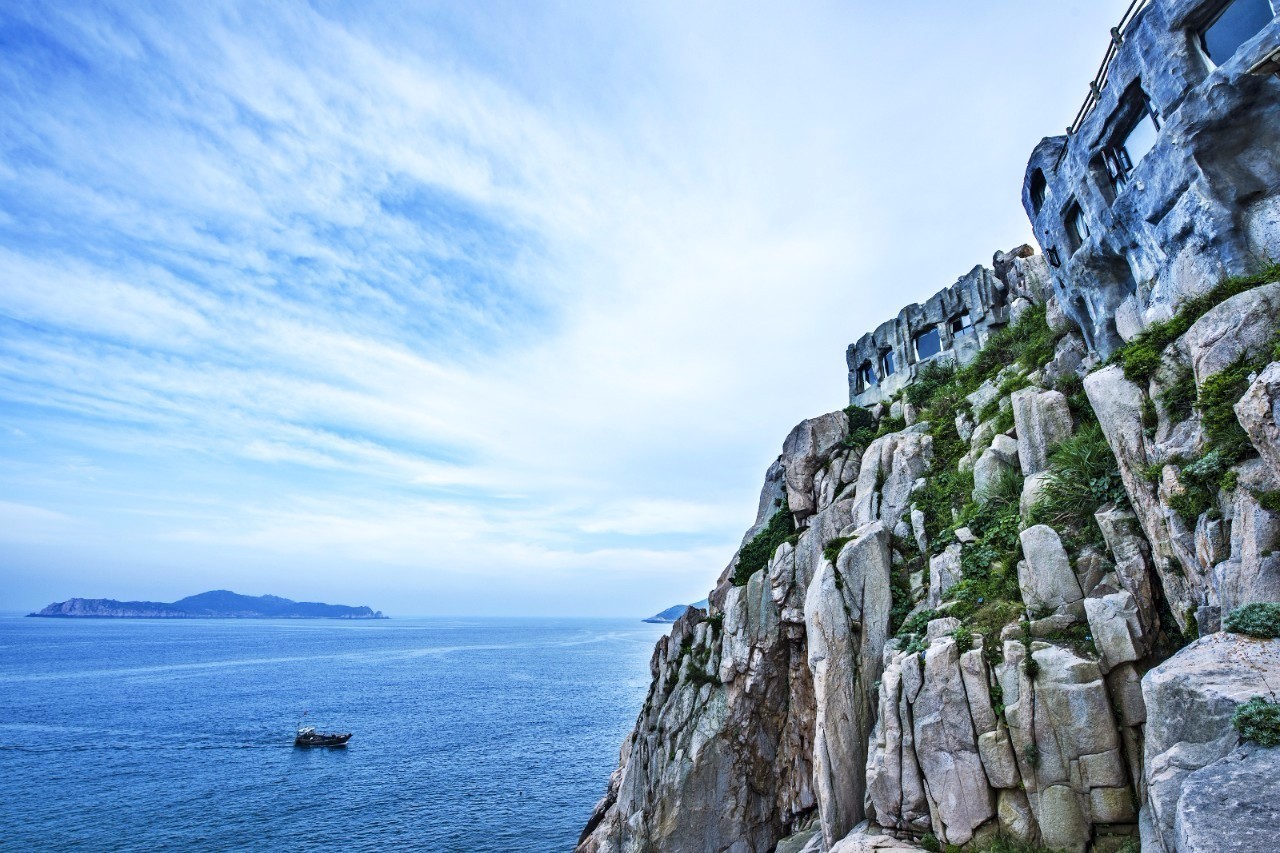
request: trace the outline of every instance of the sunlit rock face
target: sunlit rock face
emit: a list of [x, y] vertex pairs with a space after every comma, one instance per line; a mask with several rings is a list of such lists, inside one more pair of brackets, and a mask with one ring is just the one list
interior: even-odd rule
[[1210, 17], [1224, 4], [1197, 0], [1153, 0], [1125, 31], [1095, 104], [1071, 135], [1046, 138], [1036, 147], [1027, 168], [1021, 199], [1051, 267], [1053, 289], [1062, 311], [1081, 328], [1088, 346], [1104, 357], [1155, 320], [1167, 319], [1181, 302], [1214, 286], [1223, 276], [1250, 272], [1262, 258], [1280, 258], [1280, 105], [1280, 78], [1267, 58], [1280, 48], [1280, 18], [1265, 24], [1257, 0], [1237, 0], [1218, 23]]
[[[1231, 720], [1240, 704], [1280, 691], [1279, 640], [1223, 633], [1233, 607], [1280, 599], [1280, 353], [1280, 283], [1254, 278], [1248, 290], [1207, 300], [1152, 352], [1147, 373], [1100, 363], [1120, 345], [1230, 275], [1251, 273], [1260, 257], [1280, 258], [1280, 58], [1279, 18], [1221, 29], [1222, 3], [1153, 0], [1124, 28], [1105, 87], [1070, 135], [1043, 141], [1032, 156], [1023, 196], [1045, 255], [1018, 246], [857, 340], [846, 352], [852, 410], [806, 419], [791, 431], [765, 477], [756, 517], [702, 609], [690, 609], [654, 649], [650, 692], [579, 845], [580, 853], [679, 851], [818, 853], [983, 844], [997, 836], [1054, 849], [1189, 851], [1275, 850], [1280, 750], [1245, 741]], [[973, 371], [929, 373], [940, 394], [908, 393], [931, 361], [976, 364]], [[1210, 467], [1223, 415], [1239, 420], [1233, 450]], [[1021, 316], [1018, 335], [1001, 334], [997, 359], [974, 360], [984, 343]], [[1187, 490], [1211, 469], [1220, 476], [1194, 501]], [[1075, 505], [1040, 505], [1073, 485]], [[1035, 364], [1013, 355], [1025, 330]], [[1233, 0], [1231, 16], [1261, 1]], [[1217, 412], [1201, 403], [1217, 387]]]

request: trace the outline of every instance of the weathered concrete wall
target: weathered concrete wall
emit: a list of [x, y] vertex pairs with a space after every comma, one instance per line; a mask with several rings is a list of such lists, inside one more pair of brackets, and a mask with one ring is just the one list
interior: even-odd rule
[[[1047, 138], [1036, 147], [1027, 168], [1021, 197], [1036, 237], [1051, 262], [1054, 291], [1063, 312], [1081, 327], [1088, 345], [1104, 357], [1152, 322], [1169, 317], [1180, 302], [1210, 288], [1225, 276], [1252, 271], [1265, 257], [1280, 259], [1280, 77], [1265, 59], [1280, 48], [1280, 18], [1275, 19], [1216, 67], [1201, 45], [1200, 33], [1223, 4], [1214, 0], [1153, 0], [1126, 30], [1094, 108], [1072, 135]], [[1119, 147], [1139, 114], [1143, 95], [1162, 124], [1153, 145], [1119, 184], [1108, 175], [1107, 154]], [[1088, 232], [1082, 239], [1071, 231], [1069, 220], [1077, 205]]]
[[[977, 266], [951, 286], [939, 291], [924, 302], [906, 306], [894, 319], [887, 321], [849, 346], [846, 354], [851, 404], [867, 407], [892, 397], [913, 381], [923, 364], [936, 358], [968, 363], [985, 344], [991, 332], [1009, 322], [1011, 306], [1020, 298], [1032, 302], [1043, 301], [1049, 282], [1046, 263], [1028, 246], [1021, 246], [1008, 253], [996, 252], [993, 270]], [[916, 338], [936, 328], [941, 351], [929, 358], [918, 358]], [[886, 354], [892, 361], [892, 371], [887, 369]]]

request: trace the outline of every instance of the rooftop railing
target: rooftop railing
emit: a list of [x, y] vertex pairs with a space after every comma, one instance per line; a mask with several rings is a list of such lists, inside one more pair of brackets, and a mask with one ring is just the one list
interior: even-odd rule
[[1123, 44], [1125, 35], [1139, 12], [1149, 4], [1150, 0], [1133, 0], [1119, 24], [1110, 31], [1111, 39], [1098, 73], [1090, 84], [1090, 91], [1072, 123], [1066, 130], [1069, 138], [1077, 132], [1083, 122], [1098, 104], [1102, 90], [1105, 87], [1110, 66], [1119, 48]]

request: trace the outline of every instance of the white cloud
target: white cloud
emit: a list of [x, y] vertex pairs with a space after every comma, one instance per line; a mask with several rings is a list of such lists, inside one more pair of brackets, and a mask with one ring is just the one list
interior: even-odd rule
[[[1116, 13], [996, 3], [980, 11], [933, 3], [928, 14], [876, 4], [794, 7], [511, 7], [527, 26], [494, 32], [483, 14], [459, 5], [438, 30], [409, 10], [353, 9], [341, 20], [299, 3], [251, 9], [235, 4], [156, 12], [124, 3], [110, 14], [54, 4], [16, 11], [82, 61], [31, 73], [14, 58], [0, 59], [13, 137], [0, 145], [0, 312], [0, 393], [14, 438], [0, 440], [0, 483], [25, 503], [64, 508], [105, 561], [136, 557], [196, 569], [211, 549], [229, 549], [282, 584], [324, 569], [337, 584], [349, 566], [420, 603], [442, 577], [478, 601], [499, 581], [511, 609], [564, 584], [557, 608], [619, 611], [650, 595], [655, 607], [706, 590], [752, 519], [759, 480], [792, 423], [844, 404], [844, 344], [1028, 233], [1016, 200], [1024, 159], [1035, 139], [1065, 122], [1076, 94], [1045, 94], [1048, 83], [1086, 77]], [[47, 462], [81, 453], [96, 467], [94, 485]], [[1055, 66], [1037, 38], [1045, 30], [1072, 49]], [[65, 563], [70, 550], [51, 548], [34, 559]], [[105, 537], [116, 518], [130, 535]]]

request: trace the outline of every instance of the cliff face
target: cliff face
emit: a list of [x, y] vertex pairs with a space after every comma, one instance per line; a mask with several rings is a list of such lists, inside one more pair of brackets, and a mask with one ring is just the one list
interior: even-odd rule
[[[893, 406], [833, 413], [797, 425], [766, 477], [756, 522], [702, 610], [690, 609], [655, 649], [651, 691], [579, 851], [745, 851], [859, 849], [920, 843], [981, 844], [998, 834], [1065, 850], [1162, 850], [1269, 849], [1269, 839], [1228, 844], [1205, 827], [1228, 819], [1224, 798], [1205, 786], [1210, 778], [1232, 790], [1232, 807], [1275, 818], [1275, 750], [1243, 744], [1231, 721], [1234, 710], [1254, 695], [1280, 699], [1280, 642], [1219, 631], [1222, 614], [1246, 604], [1280, 599], [1279, 431], [1280, 362], [1272, 363], [1280, 283], [1254, 281], [1207, 310], [1158, 353], [1159, 377], [1145, 386], [1125, 377], [1124, 363], [1102, 367], [1076, 331], [1052, 331], [1028, 289], [1005, 284], [1028, 307], [966, 367], [930, 366]], [[1231, 365], [1253, 364], [1225, 393], [1234, 444], [1222, 445], [1222, 411], [1208, 408]], [[740, 564], [786, 512], [791, 520], [761, 568], [747, 573]], [[1166, 389], [1178, 382], [1198, 405], [1174, 405]], [[1017, 274], [1034, 279], [1038, 258], [1022, 258]]]
[[[1029, 166], [1023, 198], [1045, 256], [1019, 246], [849, 347], [850, 407], [797, 425], [767, 475], [757, 518], [702, 610], [688, 611], [655, 650], [651, 691], [578, 851], [834, 851], [992, 847], [998, 839], [1071, 851], [1271, 851], [1280, 822], [1280, 366], [1280, 285], [1277, 151], [1280, 17], [1220, 56], [1221, 32], [1205, 38], [1223, 4], [1153, 0], [1118, 29], [1110, 72], [1067, 136], [1041, 142]], [[1143, 151], [1141, 121], [1157, 135]]]

